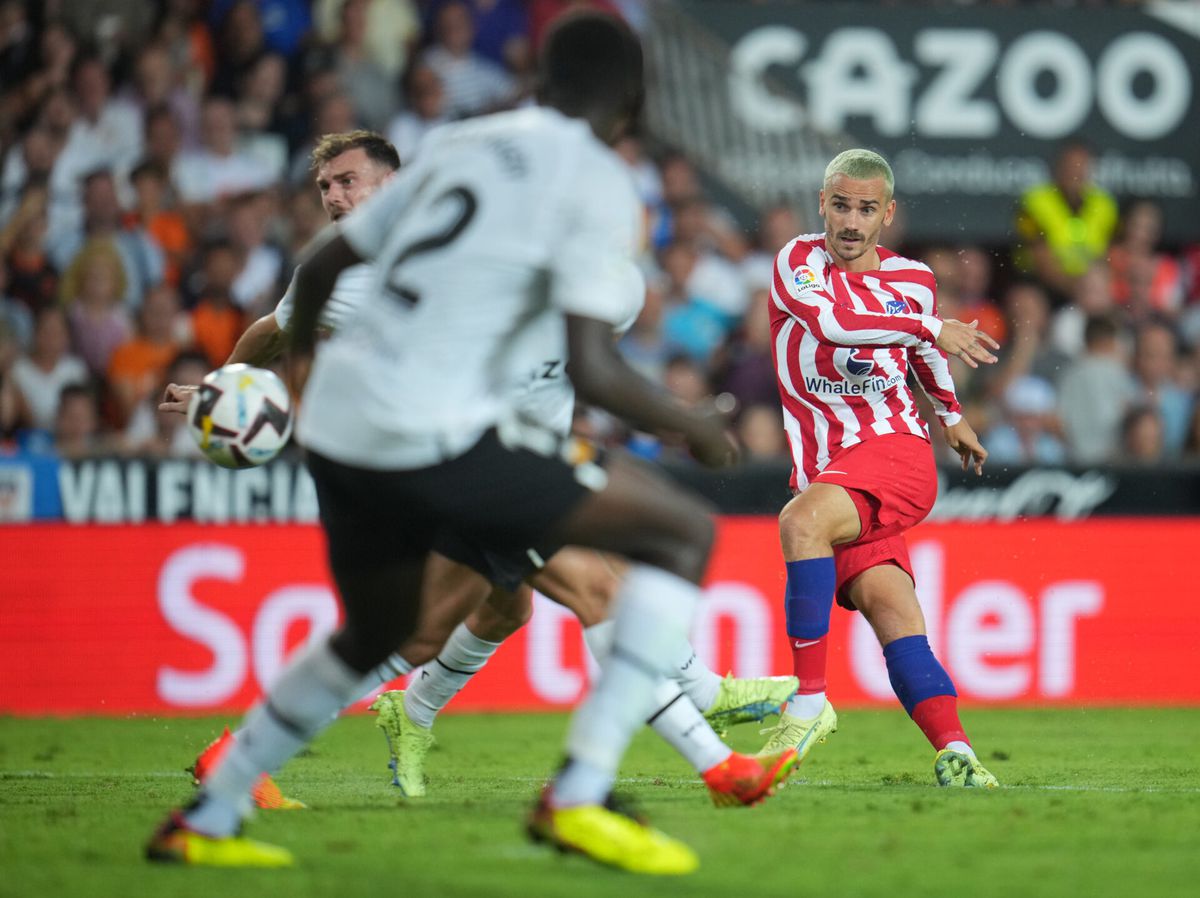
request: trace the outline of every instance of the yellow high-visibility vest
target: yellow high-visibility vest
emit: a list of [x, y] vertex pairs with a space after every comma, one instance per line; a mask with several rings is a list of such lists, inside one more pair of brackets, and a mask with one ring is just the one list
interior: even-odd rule
[[1082, 204], [1078, 210], [1073, 210], [1056, 185], [1049, 183], [1031, 189], [1023, 196], [1018, 225], [1023, 245], [1018, 252], [1017, 263], [1026, 270], [1032, 267], [1027, 245], [1040, 235], [1055, 256], [1065, 273], [1072, 276], [1082, 275], [1094, 261], [1104, 257], [1117, 225], [1118, 211], [1116, 202], [1108, 193], [1096, 186], [1085, 188]]

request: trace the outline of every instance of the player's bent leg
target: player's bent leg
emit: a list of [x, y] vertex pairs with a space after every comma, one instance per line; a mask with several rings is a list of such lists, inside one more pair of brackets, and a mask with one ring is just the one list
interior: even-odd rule
[[[713, 525], [707, 506], [675, 487], [663, 475], [618, 455], [609, 461], [604, 489], [585, 497], [549, 534], [556, 543], [594, 547], [622, 555], [633, 561], [617, 600], [612, 652], [595, 686], [572, 718], [567, 741], [567, 761], [547, 790], [530, 823], [530, 834], [585, 853], [596, 860], [646, 872], [688, 872], [697, 862], [689, 849], [672, 840], [662, 841], [644, 827], [611, 818], [604, 807], [620, 760], [631, 738], [653, 710], [655, 685], [670, 672], [668, 654], [672, 645], [685, 636], [700, 597], [699, 586], [712, 545]], [[583, 832], [570, 829], [578, 822]]]
[[574, 613], [585, 629], [597, 625], [606, 620], [620, 585], [624, 564], [616, 559], [593, 550], [568, 545], [557, 552], [548, 560], [543, 568], [530, 576], [528, 582], [541, 593]]
[[911, 576], [896, 564], [883, 564], [868, 569], [849, 584], [849, 596], [871, 625], [882, 645], [890, 681], [900, 702], [937, 752], [934, 763], [935, 777], [941, 786], [996, 788], [999, 782], [978, 760], [959, 718], [956, 691], [948, 674], [933, 654], [925, 634], [925, 624]]
[[785, 590], [785, 624], [797, 687], [775, 726], [763, 731], [768, 737], [758, 756], [769, 756], [793, 747], [802, 761], [815, 745], [822, 743], [837, 729], [837, 716], [826, 697], [826, 666], [828, 630], [837, 579], [833, 547], [856, 539], [864, 527], [861, 510], [848, 489], [832, 483], [816, 482], [791, 500], [780, 513], [780, 537], [787, 574]]

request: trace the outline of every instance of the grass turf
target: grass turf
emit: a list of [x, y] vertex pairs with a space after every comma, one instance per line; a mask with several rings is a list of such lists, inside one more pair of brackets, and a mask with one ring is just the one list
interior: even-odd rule
[[[168, 807], [184, 802], [192, 792], [184, 768], [224, 722], [213, 719], [0, 719], [0, 895], [7, 896], [308, 896], [650, 896], [941, 896], [1194, 895], [1200, 875], [1200, 778], [1195, 770], [1200, 733], [1200, 709], [1088, 710], [969, 710], [963, 715], [984, 760], [1006, 787], [993, 793], [933, 787], [930, 750], [899, 712], [847, 711], [829, 744], [817, 747], [778, 797], [755, 809], [715, 810], [686, 766], [648, 732], [638, 736], [622, 769], [623, 785], [659, 827], [692, 843], [703, 859], [699, 873], [680, 879], [638, 878], [528, 844], [521, 831], [523, 813], [558, 757], [565, 719], [557, 715], [445, 716], [437, 726], [441, 746], [430, 755], [430, 798], [406, 804], [389, 785], [383, 741], [368, 716], [342, 719], [277, 777], [285, 793], [309, 802], [309, 811], [260, 813], [249, 833], [295, 850], [301, 865], [283, 872], [186, 869], [148, 864], [141, 859], [142, 843]], [[733, 747], [754, 748], [761, 739], [751, 724], [731, 731]]]

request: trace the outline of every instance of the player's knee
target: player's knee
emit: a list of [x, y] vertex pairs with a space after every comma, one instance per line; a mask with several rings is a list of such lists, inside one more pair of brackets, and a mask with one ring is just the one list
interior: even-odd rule
[[785, 555], [787, 558], [804, 557], [828, 542], [823, 531], [823, 526], [815, 510], [805, 503], [794, 500], [784, 507], [779, 516], [780, 535]]

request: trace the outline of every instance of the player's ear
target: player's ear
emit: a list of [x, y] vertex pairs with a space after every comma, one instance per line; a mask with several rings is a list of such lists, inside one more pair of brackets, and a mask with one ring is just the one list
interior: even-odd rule
[[885, 209], [883, 220], [884, 225], [890, 225], [894, 217], [896, 206], [896, 202], [894, 198], [890, 200]]
[[823, 188], [819, 190], [819, 215], [824, 216], [825, 212], [825, 191]]

